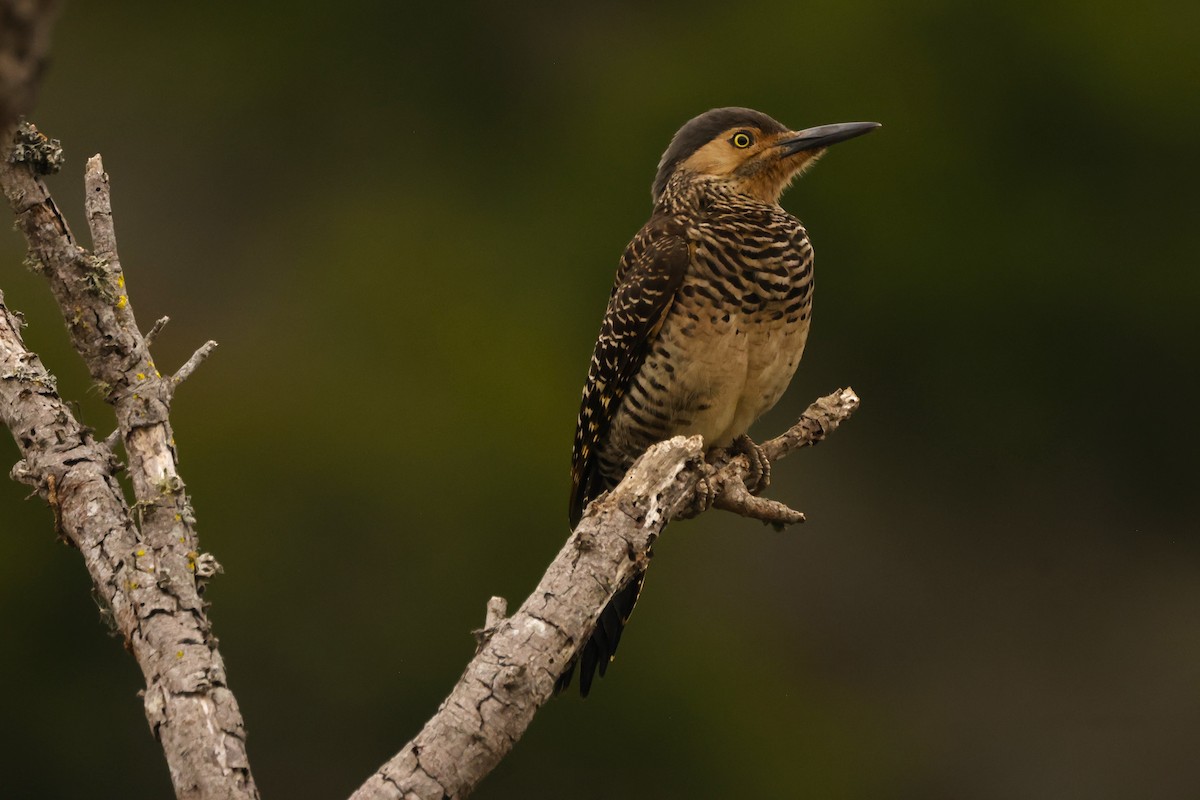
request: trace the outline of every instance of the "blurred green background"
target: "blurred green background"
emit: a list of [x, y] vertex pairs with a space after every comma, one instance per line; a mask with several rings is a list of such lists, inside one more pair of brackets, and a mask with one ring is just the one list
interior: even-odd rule
[[[222, 346], [181, 392], [172, 417], [204, 544], [227, 568], [210, 586], [211, 614], [247, 724], [253, 769], [266, 798], [344, 797], [418, 729], [460, 675], [491, 594], [523, 600], [566, 536], [567, 465], [580, 388], [619, 252], [650, 212], [649, 187], [659, 155], [680, 123], [715, 105], [752, 105], [795, 127], [860, 119], [882, 120], [882, 132], [835, 148], [783, 201], [808, 224], [818, 255], [815, 323], [804, 363], [785, 400], [753, 430], [762, 438], [782, 429], [816, 396], [852, 384], [865, 404], [830, 442], [778, 466], [771, 494], [808, 512], [808, 525], [782, 534], [717, 511], [667, 531], [618, 662], [588, 701], [565, 697], [548, 704], [478, 797], [1157, 798], [1193, 797], [1200, 782], [1200, 480], [1197, 376], [1200, 363], [1200, 4], [1069, 0], [999, 5], [948, 0], [566, 5], [342, 3], [67, 3], [34, 120], [65, 144], [70, 162], [51, 188], [82, 235], [82, 165], [96, 151], [112, 176], [121, 255], [141, 325], [171, 314], [155, 355], [172, 370], [210, 336]], [[6, 688], [0, 791], [5, 797], [169, 797], [169, 777], [141, 712], [139, 670], [100, 622], [79, 555], [55, 542], [48, 509], [6, 480], [0, 483], [0, 684]], [[22, 269], [22, 241], [0, 236], [0, 288], [28, 318], [27, 338], [102, 435], [113, 419], [92, 390], [42, 280]], [[5, 436], [0, 461], [17, 459]]]

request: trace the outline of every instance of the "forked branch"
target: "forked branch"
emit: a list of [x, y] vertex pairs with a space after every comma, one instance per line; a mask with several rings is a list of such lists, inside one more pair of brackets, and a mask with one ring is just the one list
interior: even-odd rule
[[[163, 748], [178, 798], [257, 798], [244, 749], [245, 731], [201, 597], [204, 579], [217, 569], [215, 559], [199, 550], [191, 504], [178, 471], [168, 414], [176, 380], [162, 378], [137, 327], [118, 254], [107, 178], [98, 155], [88, 161], [86, 209], [94, 246], [90, 252], [78, 244], [39, 176], [61, 160], [61, 148], [27, 124], [20, 125], [14, 150], [5, 142], [0, 182], [30, 249], [28, 260], [47, 280], [63, 314], [72, 343], [115, 412], [136, 498], [131, 509], [115, 477], [118, 464], [108, 443], [97, 443], [57, 394], [54, 379], [21, 340], [17, 318], [0, 303], [0, 418], [14, 435], [23, 456], [13, 476], [36, 487], [53, 508], [59, 532], [80, 549], [97, 590], [145, 677], [144, 701], [147, 720]], [[184, 377], [203, 359], [198, 354], [180, 371]]]
[[[650, 547], [668, 523], [695, 506], [698, 492], [715, 492], [716, 506], [740, 511], [749, 465], [744, 457], [734, 458], [717, 471], [704, 462], [700, 437], [678, 437], [655, 445], [638, 460], [618, 487], [592, 504], [531, 595], [509, 619], [498, 619], [503, 601], [491, 598], [478, 652], [436, 714], [425, 727], [355, 793], [352, 800], [398, 800], [402, 798], [464, 798], [494, 768], [526, 730], [538, 708], [551, 697], [556, 678], [594, 628], [600, 612], [616, 592], [646, 565]], [[860, 400], [850, 388], [817, 400], [788, 432], [762, 446], [771, 461], [820, 441], [853, 413]]]

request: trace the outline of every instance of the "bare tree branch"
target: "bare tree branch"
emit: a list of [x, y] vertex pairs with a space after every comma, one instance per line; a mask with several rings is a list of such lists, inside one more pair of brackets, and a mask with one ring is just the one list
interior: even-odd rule
[[[135, 321], [119, 259], [108, 178], [98, 155], [87, 161], [85, 206], [93, 251], [80, 247], [38, 175], [58, 170], [62, 148], [16, 118], [28, 110], [44, 65], [55, 0], [0, 0], [0, 183], [29, 245], [28, 263], [45, 276], [65, 318], [71, 341], [116, 414], [117, 430], [99, 444], [57, 395], [55, 379], [20, 339], [21, 320], [0, 301], [0, 422], [10, 429], [22, 455], [11, 476], [34, 487], [53, 509], [56, 530], [81, 551], [92, 581], [145, 676], [145, 715], [163, 748], [178, 798], [258, 798], [244, 748], [245, 731], [201, 597], [204, 580], [221, 570], [213, 555], [199, 552], [193, 512], [179, 472], [168, 412], [175, 390], [217, 346], [207, 341], [173, 376], [164, 379], [150, 355], [150, 343], [168, 321], [164, 316], [143, 337]], [[417, 736], [354, 793], [356, 799], [462, 797], [469, 794], [521, 737], [540, 706], [550, 698], [557, 677], [593, 629], [601, 608], [647, 564], [649, 549], [669, 521], [713, 505], [780, 526], [803, 521], [803, 514], [749, 492], [744, 481], [751, 468], [743, 455], [714, 466], [705, 463], [701, 439], [678, 437], [650, 448], [616, 489], [593, 503], [532, 594], [509, 619], [504, 598], [491, 598], [476, 654], [445, 702]], [[815, 402], [791, 430], [761, 448], [769, 462], [821, 440], [856, 409], [859, 399], [848, 389]], [[114, 475], [120, 467], [112, 450], [119, 438], [128, 456], [135, 501], [130, 508]]]
[[[850, 387], [817, 400], [803, 413], [799, 421], [783, 434], [761, 445], [763, 456], [770, 462], [782, 459], [794, 450], [817, 444], [829, 435], [858, 407], [860, 400]], [[749, 463], [746, 455], [738, 455], [720, 470], [712, 482], [720, 487], [713, 503], [715, 507], [769, 523], [779, 528], [805, 521], [805, 515], [777, 501], [754, 496], [747, 490], [742, 477], [749, 472]]]
[[[199, 550], [191, 504], [179, 474], [168, 412], [175, 381], [160, 376], [134, 318], [118, 256], [107, 178], [98, 155], [88, 161], [86, 209], [95, 249], [90, 253], [78, 244], [39, 177], [44, 157], [58, 149], [27, 124], [19, 131], [20, 160], [6, 156], [0, 164], [0, 183], [29, 245], [29, 261], [45, 276], [65, 318], [71, 341], [115, 411], [135, 496], [136, 525], [113, 474], [116, 464], [111, 451], [78, 425], [55, 392], [53, 379], [21, 342], [13, 315], [5, 311], [0, 329], [0, 398], [4, 422], [12, 430], [24, 457], [13, 475], [36, 486], [54, 508], [60, 529], [82, 551], [96, 587], [113, 612], [114, 620], [147, 680], [144, 700], [148, 723], [163, 747], [178, 798], [257, 798], [244, 749], [245, 730], [200, 596], [203, 577], [217, 571], [216, 561]], [[189, 370], [203, 358], [194, 356]]]
[[[647, 565], [649, 549], [669, 521], [688, 512], [696, 503], [698, 491], [716, 496], [719, 506], [739, 510], [749, 465], [744, 457], [734, 458], [717, 470], [704, 462], [700, 437], [678, 437], [655, 445], [639, 459], [618, 487], [593, 503], [536, 588], [512, 617], [498, 622], [499, 597], [491, 599], [479, 650], [448, 697], [421, 732], [358, 789], [351, 800], [443, 799], [465, 797], [494, 768], [526, 730], [538, 708], [551, 697], [557, 676], [590, 634], [602, 610], [615, 593]], [[854, 412], [860, 399], [848, 388], [817, 400], [788, 432], [762, 446], [769, 459], [776, 460], [799, 448], [817, 443]], [[767, 521], [784, 522], [777, 514]]]
[[179, 369], [171, 379], [169, 391], [173, 394], [178, 385], [191, 376], [203, 361], [208, 358], [218, 345], [216, 341], [210, 340], [199, 348], [193, 354]]
[[149, 331], [145, 334], [144, 339], [147, 348], [152, 346], [155, 339], [162, 331], [170, 321], [170, 316], [163, 316], [156, 321]]
[[[257, 798], [244, 749], [245, 730], [200, 598], [201, 579], [220, 569], [212, 557], [198, 552], [190, 504], [178, 473], [168, 415], [174, 385], [188, 376], [216, 345], [208, 342], [171, 378], [163, 379], [134, 320], [118, 255], [107, 180], [98, 156], [87, 162], [88, 216], [96, 253], [79, 246], [36, 173], [43, 159], [57, 154], [56, 144], [23, 128], [22, 161], [0, 163], [0, 181], [30, 246], [30, 259], [46, 277], [66, 317], [72, 341], [115, 409], [134, 484], [136, 525], [113, 474], [117, 466], [110, 447], [95, 442], [70, 414], [55, 391], [53, 378], [20, 341], [18, 319], [0, 304], [0, 417], [13, 432], [24, 457], [13, 476], [36, 487], [54, 509], [57, 529], [82, 550], [92, 578], [144, 673], [146, 714], [167, 758], [179, 798]], [[490, 600], [478, 652], [443, 705], [419, 734], [357, 791], [354, 798], [464, 797], [488, 774], [525, 731], [537, 709], [550, 698], [556, 678], [593, 629], [601, 609], [647, 562], [649, 549], [668, 522], [710, 504], [779, 525], [803, 521], [803, 515], [775, 501], [753, 496], [744, 485], [750, 469], [746, 456], [732, 457], [717, 467], [705, 463], [700, 439], [678, 437], [648, 450], [614, 491], [594, 502], [533, 593], [510, 619], [502, 597]], [[769, 462], [821, 440], [857, 408], [858, 398], [849, 388], [815, 402], [791, 430], [761, 448]]]

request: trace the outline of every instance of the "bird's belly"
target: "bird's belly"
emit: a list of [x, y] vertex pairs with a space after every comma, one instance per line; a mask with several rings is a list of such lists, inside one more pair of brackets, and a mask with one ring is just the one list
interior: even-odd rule
[[802, 354], [808, 331], [808, 320], [769, 322], [748, 315], [733, 314], [728, 321], [706, 326], [682, 326], [666, 335], [667, 355], [674, 367], [675, 388], [670, 393], [675, 399], [669, 413], [673, 420], [671, 435], [702, 435], [707, 447], [725, 447], [779, 400], [794, 374]]

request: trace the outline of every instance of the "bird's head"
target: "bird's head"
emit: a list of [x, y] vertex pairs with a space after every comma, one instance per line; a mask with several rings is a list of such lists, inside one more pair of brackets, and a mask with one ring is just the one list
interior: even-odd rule
[[768, 203], [775, 203], [792, 180], [821, 156], [830, 145], [864, 134], [881, 126], [874, 122], [840, 123], [793, 131], [765, 114], [748, 108], [731, 107], [710, 110], [690, 120], [677, 132], [662, 157], [652, 189], [653, 201], [660, 201], [674, 175], [694, 180], [715, 179], [734, 191]]

